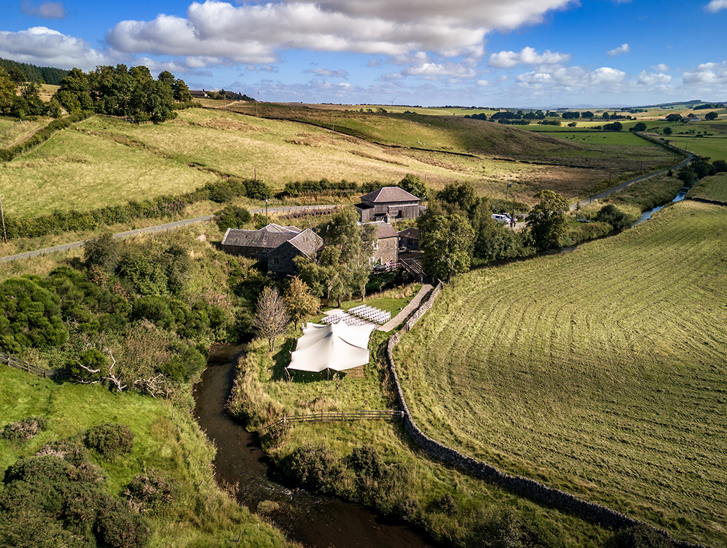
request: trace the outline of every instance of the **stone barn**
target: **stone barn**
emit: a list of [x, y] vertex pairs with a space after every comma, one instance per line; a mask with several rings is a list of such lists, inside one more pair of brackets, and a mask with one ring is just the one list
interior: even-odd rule
[[420, 199], [408, 192], [398, 187], [383, 187], [378, 190], [365, 195], [361, 197], [361, 203], [355, 206], [362, 223], [377, 221], [383, 221], [418, 218], [421, 212]]

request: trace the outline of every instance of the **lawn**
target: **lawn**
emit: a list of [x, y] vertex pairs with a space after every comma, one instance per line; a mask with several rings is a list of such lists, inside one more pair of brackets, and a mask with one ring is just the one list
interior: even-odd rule
[[727, 173], [721, 173], [714, 176], [704, 178], [697, 182], [687, 195], [690, 197], [708, 199], [727, 203]]
[[245, 508], [240, 507], [216, 487], [211, 464], [215, 451], [189, 413], [183, 408], [175, 409], [167, 402], [129, 393], [117, 394], [99, 385], [79, 385], [68, 382], [58, 383], [0, 364], [0, 426], [30, 416], [43, 416], [49, 420], [49, 428], [25, 444], [16, 445], [0, 439], [0, 471], [5, 471], [17, 458], [31, 456], [47, 443], [64, 438], [76, 438], [91, 426], [109, 422], [127, 424], [135, 436], [132, 452], [109, 462], [93, 452], [90, 458], [103, 469], [109, 492], [115, 496], [122, 496], [127, 483], [153, 466], [181, 483], [179, 500], [167, 510], [151, 516], [152, 530], [149, 547], [216, 546], [226, 544], [242, 532], [247, 545], [261, 547], [286, 546], [283, 536], [267, 524], [259, 525], [260, 520]]
[[685, 201], [662, 210], [651, 221], [614, 237], [583, 245], [576, 252], [469, 273], [445, 289], [435, 306], [397, 348], [396, 358], [409, 408], [427, 435], [511, 473], [523, 474], [669, 530], [678, 537], [721, 547], [727, 546], [727, 484], [724, 473], [727, 432], [727, 284], [727, 242], [724, 230], [727, 209]]

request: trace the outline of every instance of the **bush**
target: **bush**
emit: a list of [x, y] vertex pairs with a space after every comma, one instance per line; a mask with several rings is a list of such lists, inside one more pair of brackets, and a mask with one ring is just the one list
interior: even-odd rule
[[168, 478], [160, 471], [152, 467], [146, 474], [136, 476], [128, 486], [125, 494], [131, 502], [139, 507], [140, 512], [150, 512], [158, 510], [166, 506], [174, 501], [178, 494], [178, 487], [176, 481]]
[[153, 296], [148, 296], [140, 298], [134, 302], [132, 316], [135, 319], [146, 319], [152, 322], [156, 325], [163, 328], [168, 329], [174, 326], [175, 321], [175, 317], [170, 308], [169, 303], [166, 298]]
[[113, 459], [119, 456], [130, 453], [133, 447], [133, 443], [134, 435], [131, 431], [128, 426], [118, 424], [106, 423], [90, 428], [87, 432], [84, 441], [85, 445], [90, 449], [95, 450], [107, 459]]
[[87, 449], [78, 441], [72, 441], [68, 439], [60, 439], [45, 445], [37, 452], [35, 456], [53, 456], [62, 459], [71, 464], [77, 467], [84, 463], [87, 458]]
[[221, 231], [223, 232], [230, 228], [239, 228], [251, 221], [252, 216], [247, 209], [235, 206], [228, 206], [220, 212], [216, 213], [216, 223]]
[[149, 524], [143, 517], [133, 513], [128, 506], [121, 503], [117, 503], [98, 518], [96, 529], [99, 537], [104, 543], [112, 548], [136, 548], [144, 546], [147, 542], [150, 532]]
[[608, 204], [600, 209], [596, 217], [596, 221], [610, 224], [614, 230], [619, 232], [631, 226], [634, 221], [630, 216], [620, 210], [612, 204]]
[[23, 443], [31, 439], [47, 428], [47, 419], [40, 417], [29, 417], [6, 425], [0, 435], [0, 437], [14, 443]]
[[288, 466], [291, 473], [306, 487], [322, 493], [336, 493], [339, 483], [343, 478], [346, 469], [332, 450], [325, 446], [306, 445], [297, 449], [290, 455]]
[[646, 525], [642, 524], [619, 531], [611, 538], [607, 544], [608, 548], [670, 548], [674, 545], [669, 538]]

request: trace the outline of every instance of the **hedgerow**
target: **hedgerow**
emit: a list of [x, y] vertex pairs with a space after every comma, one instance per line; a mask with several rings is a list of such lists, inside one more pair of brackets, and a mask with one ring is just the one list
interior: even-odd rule
[[138, 202], [134, 201], [125, 205], [107, 206], [84, 212], [72, 210], [67, 212], [58, 211], [48, 214], [25, 218], [5, 217], [8, 238], [12, 239], [24, 237], [30, 238], [73, 231], [84, 231], [95, 230], [102, 226], [128, 222], [138, 219], [155, 219], [183, 213], [187, 205], [206, 200], [222, 203], [237, 197], [247, 197], [253, 199], [264, 199], [271, 196], [270, 188], [263, 181], [232, 177], [209, 183], [194, 191], [176, 196], [162, 196]]

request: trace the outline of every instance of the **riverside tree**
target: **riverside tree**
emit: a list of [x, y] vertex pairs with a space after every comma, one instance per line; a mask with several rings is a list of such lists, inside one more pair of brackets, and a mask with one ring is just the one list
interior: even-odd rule
[[275, 341], [278, 336], [284, 334], [289, 321], [289, 317], [284, 302], [276, 288], [265, 287], [259, 297], [257, 303], [257, 311], [253, 322], [253, 326], [259, 337], [266, 339], [268, 342], [270, 351], [274, 352]]
[[551, 190], [542, 190], [533, 196], [541, 201], [535, 206], [529, 214], [526, 222], [535, 245], [538, 250], [544, 250], [559, 247], [563, 238], [567, 232], [567, 220], [564, 212], [569, 210], [569, 204], [563, 196]]

